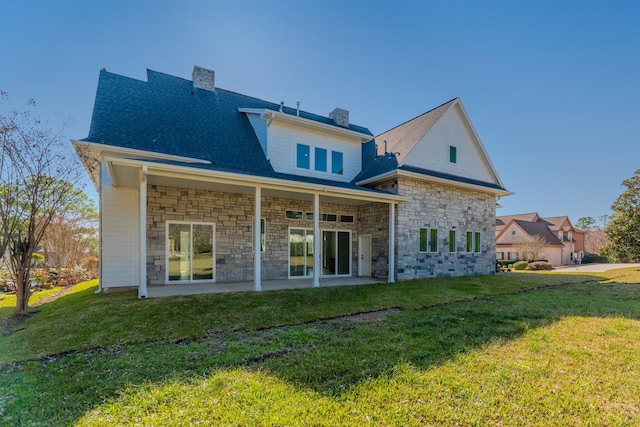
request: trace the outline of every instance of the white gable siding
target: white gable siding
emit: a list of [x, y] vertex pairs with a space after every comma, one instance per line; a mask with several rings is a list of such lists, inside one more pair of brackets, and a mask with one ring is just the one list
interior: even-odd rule
[[[293, 174], [345, 182], [351, 181], [361, 170], [361, 145], [359, 141], [351, 140], [334, 135], [329, 135], [316, 131], [286, 124], [274, 122], [268, 128], [269, 135], [268, 158], [276, 172]], [[307, 145], [311, 147], [311, 166], [309, 170], [296, 168], [296, 149], [298, 143]], [[328, 172], [318, 172], [314, 170], [314, 147], [326, 149], [328, 158]], [[332, 174], [330, 160], [332, 151], [343, 152], [343, 175]]]
[[265, 120], [261, 119], [260, 115], [255, 113], [247, 113], [246, 115], [250, 122], [259, 141], [265, 155], [266, 156], [268, 151], [267, 142], [267, 126]]
[[138, 286], [138, 198], [138, 191], [130, 188], [113, 187], [105, 167], [103, 167], [102, 179], [101, 204], [101, 286], [105, 288]]
[[[407, 165], [491, 183], [498, 184], [490, 169], [484, 160], [481, 151], [475, 142], [471, 131], [466, 127], [465, 120], [459, 109], [455, 107], [446, 112], [407, 156], [403, 163]], [[457, 151], [457, 163], [450, 163], [449, 146], [455, 146]]]

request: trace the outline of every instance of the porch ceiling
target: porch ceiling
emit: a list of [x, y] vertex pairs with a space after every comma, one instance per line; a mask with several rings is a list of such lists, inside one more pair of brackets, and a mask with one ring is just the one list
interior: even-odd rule
[[[185, 174], [181, 177], [157, 172], [150, 168], [147, 177], [148, 184], [152, 185], [225, 192], [253, 196], [257, 184], [262, 187], [262, 197], [276, 197], [296, 200], [313, 201], [314, 191], [302, 187], [298, 188], [291, 186], [262, 186], [258, 176], [254, 182], [235, 181], [228, 179], [216, 179], [212, 177], [196, 177]], [[140, 182], [140, 167], [136, 165], [111, 163], [109, 169], [114, 185], [121, 187], [139, 188]], [[323, 202], [355, 206], [363, 205], [377, 200], [370, 200], [365, 196], [361, 199], [348, 195], [332, 193], [329, 186], [324, 193], [320, 191], [320, 197]]]

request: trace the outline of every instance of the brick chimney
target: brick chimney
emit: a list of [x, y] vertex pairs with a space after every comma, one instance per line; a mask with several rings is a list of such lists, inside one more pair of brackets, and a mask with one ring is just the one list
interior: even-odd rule
[[337, 125], [348, 128], [349, 126], [349, 111], [339, 108], [334, 108], [329, 114], [329, 118], [333, 120]]
[[214, 79], [214, 71], [203, 68], [195, 65], [192, 73], [193, 87], [213, 91], [215, 90]]

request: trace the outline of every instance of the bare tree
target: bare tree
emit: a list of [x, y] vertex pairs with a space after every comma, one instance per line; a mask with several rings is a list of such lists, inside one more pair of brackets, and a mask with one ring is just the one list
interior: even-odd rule
[[16, 314], [26, 314], [31, 291], [29, 286], [32, 254], [41, 240], [52, 218], [57, 214], [63, 214], [73, 205], [74, 199], [82, 192], [75, 187], [82, 181], [83, 170], [68, 146], [63, 143], [62, 131], [55, 131], [46, 124], [32, 115], [30, 109], [35, 108], [35, 102], [29, 101], [26, 109], [12, 109], [8, 107], [8, 98], [6, 92], [0, 91], [0, 138], [2, 151], [0, 165], [0, 235], [2, 239], [0, 247], [2, 257], [8, 256], [10, 270], [17, 287]]
[[522, 237], [515, 242], [513, 246], [516, 252], [518, 252], [520, 258], [524, 260], [533, 261], [540, 260], [542, 252], [543, 252], [546, 246], [546, 241], [541, 236], [537, 235]]
[[78, 199], [72, 208], [64, 215], [54, 215], [46, 230], [41, 243], [46, 259], [52, 263], [58, 273], [58, 277], [62, 277], [62, 269], [65, 268], [81, 266], [86, 257], [97, 252], [98, 239], [97, 220], [99, 215], [88, 198], [85, 196]]

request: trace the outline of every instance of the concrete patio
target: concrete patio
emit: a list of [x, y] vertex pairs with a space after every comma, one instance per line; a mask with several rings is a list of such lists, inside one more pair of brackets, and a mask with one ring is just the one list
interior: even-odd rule
[[[215, 282], [191, 284], [193, 283], [162, 285], [150, 285], [147, 289], [149, 298], [212, 293], [247, 292], [254, 292], [254, 281], [243, 282], [221, 283]], [[312, 278], [306, 278], [302, 279], [294, 279], [268, 280], [262, 281], [262, 292], [266, 291], [286, 289], [298, 289], [313, 288]], [[351, 286], [378, 283], [385, 283], [387, 280], [382, 279], [351, 277], [343, 277], [339, 278], [320, 278], [320, 287]]]

